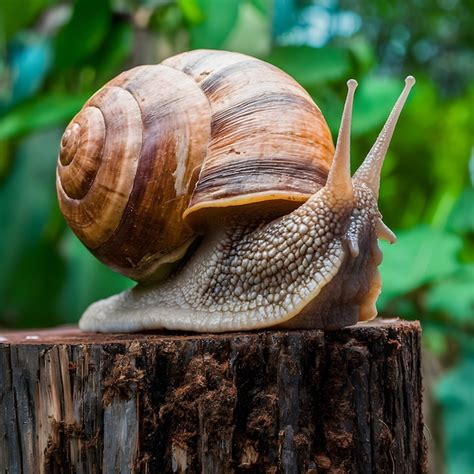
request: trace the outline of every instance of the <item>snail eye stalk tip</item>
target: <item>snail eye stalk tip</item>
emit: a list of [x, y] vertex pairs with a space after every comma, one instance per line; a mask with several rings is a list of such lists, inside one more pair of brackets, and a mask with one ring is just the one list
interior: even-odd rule
[[407, 99], [411, 89], [416, 82], [414, 77], [410, 75], [405, 78], [405, 85], [389, 116], [376, 141], [362, 164], [354, 175], [354, 179], [367, 185], [372, 191], [377, 199], [379, 194], [381, 169], [397, 123], [398, 119]]

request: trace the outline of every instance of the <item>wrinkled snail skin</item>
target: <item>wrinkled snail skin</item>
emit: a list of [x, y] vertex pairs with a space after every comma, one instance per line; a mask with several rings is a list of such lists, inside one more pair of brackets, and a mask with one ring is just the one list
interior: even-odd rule
[[[135, 288], [90, 305], [80, 320], [81, 330], [105, 332], [130, 332], [159, 329], [220, 332], [274, 327], [335, 329], [374, 318], [381, 282], [378, 266], [382, 259], [377, 239], [396, 241], [393, 232], [384, 224], [377, 204], [382, 164], [397, 121], [415, 79], [407, 77], [405, 86], [373, 148], [352, 178], [350, 171], [350, 130], [353, 100], [357, 82], [351, 79], [335, 150], [322, 114], [303, 89], [287, 75], [266, 63], [240, 54], [211, 51], [196, 51], [173, 57], [156, 66], [145, 66], [123, 73], [93, 96], [67, 128], [62, 140], [57, 179], [61, 208], [74, 231], [95, 255], [115, 269], [141, 282]], [[168, 266], [180, 261], [166, 280], [156, 281]]]
[[[146, 329], [171, 329], [220, 332], [234, 330], [246, 330], [279, 325], [286, 327], [322, 327], [332, 329], [357, 322], [361, 314], [360, 308], [365, 305], [372, 313], [362, 315], [366, 320], [374, 317], [376, 294], [370, 295], [370, 285], [377, 280], [378, 250], [374, 224], [379, 217], [376, 205], [369, 190], [362, 187], [356, 191], [354, 207], [336, 201], [323, 190], [290, 214], [266, 224], [231, 222], [208, 235], [196, 253], [182, 270], [163, 285], [147, 287], [138, 287], [94, 304], [86, 311], [81, 320], [81, 328], [90, 331], [138, 331]], [[357, 240], [360, 250], [356, 257], [350, 256], [348, 239]], [[324, 298], [317, 298], [324, 291]]]

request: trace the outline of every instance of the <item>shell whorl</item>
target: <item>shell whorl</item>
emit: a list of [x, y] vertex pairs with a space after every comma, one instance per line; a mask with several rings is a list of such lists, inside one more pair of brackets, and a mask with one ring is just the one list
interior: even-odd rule
[[75, 233], [98, 258], [113, 268], [135, 279], [140, 279], [154, 269], [157, 261], [184, 245], [192, 238], [193, 233], [182, 221], [181, 216], [188, 204], [194, 182], [206, 151], [210, 128], [209, 102], [193, 81], [182, 73], [163, 66], [158, 65], [138, 67], [119, 76], [105, 86], [90, 99], [68, 126], [62, 138], [57, 170], [57, 188], [61, 210]]
[[235, 53], [199, 50], [174, 56], [158, 65], [138, 67], [120, 74], [96, 93], [70, 123], [62, 137], [57, 170], [57, 188], [61, 209], [72, 229], [96, 257], [117, 271], [137, 280], [146, 280], [161, 264], [178, 259], [195, 234], [193, 230], [217, 211], [226, 214], [250, 204], [250, 208], [285, 212], [296, 207], [324, 185], [334, 151], [331, 135], [322, 114], [304, 89], [282, 71], [257, 59]]
[[125, 209], [132, 189], [142, 142], [140, 108], [129, 92], [117, 87], [109, 87], [98, 92], [74, 119], [63, 135], [57, 171], [61, 208], [78, 237], [91, 249], [95, 249], [108, 240], [118, 225]]

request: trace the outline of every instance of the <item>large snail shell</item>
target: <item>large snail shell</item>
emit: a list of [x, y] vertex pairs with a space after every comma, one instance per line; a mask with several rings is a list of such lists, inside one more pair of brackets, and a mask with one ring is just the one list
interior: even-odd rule
[[287, 210], [295, 207], [324, 185], [334, 151], [332, 139], [323, 116], [308, 94], [289, 76], [269, 64], [241, 54], [218, 51], [198, 50], [169, 58], [161, 64], [138, 67], [123, 73], [108, 83], [91, 98], [69, 124], [62, 138], [57, 170], [57, 188], [61, 209], [72, 229], [94, 255], [117, 271], [138, 280], [147, 279], [162, 263], [178, 259], [194, 236], [194, 231], [208, 219], [210, 214], [239, 212], [250, 207], [264, 213], [279, 205]]

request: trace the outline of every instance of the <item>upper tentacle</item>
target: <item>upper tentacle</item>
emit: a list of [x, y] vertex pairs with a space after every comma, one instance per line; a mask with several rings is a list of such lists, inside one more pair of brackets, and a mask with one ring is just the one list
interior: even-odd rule
[[362, 164], [354, 175], [355, 180], [362, 182], [368, 186], [377, 198], [379, 193], [381, 169], [393, 134], [399, 117], [411, 89], [415, 83], [414, 76], [408, 76], [405, 80], [405, 86], [393, 108], [386, 122], [375, 143]]
[[340, 127], [335, 153], [331, 168], [327, 179], [326, 188], [332, 190], [336, 197], [348, 200], [352, 199], [353, 193], [350, 169], [350, 139], [352, 112], [355, 88], [357, 88], [357, 82], [352, 79], [347, 82], [348, 90]]

